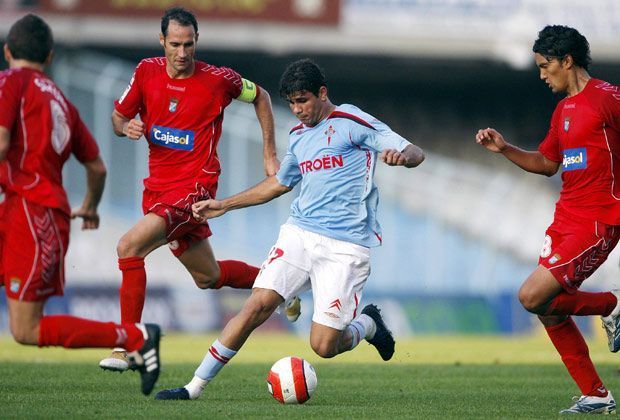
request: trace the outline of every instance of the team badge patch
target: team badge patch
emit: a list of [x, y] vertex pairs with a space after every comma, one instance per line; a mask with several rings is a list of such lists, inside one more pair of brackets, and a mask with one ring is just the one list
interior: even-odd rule
[[551, 264], [555, 264], [557, 262], [561, 260], [561, 256], [560, 255], [556, 253], [549, 259], [549, 263]]
[[169, 107], [169, 111], [172, 113], [176, 112], [179, 100], [175, 98], [171, 98], [170, 100]]
[[20, 289], [21, 283], [21, 279], [17, 278], [18, 277], [14, 277], [10, 279], [10, 284], [9, 288], [12, 293], [18, 293]]
[[568, 132], [570, 124], [570, 118], [568, 117], [567, 116], [564, 120], [564, 125], [563, 127], [565, 132]]
[[576, 148], [574, 149], [565, 149], [563, 152], [563, 160], [562, 165], [564, 171], [578, 170], [587, 168], [587, 148]]
[[330, 127], [323, 133], [327, 136], [327, 145], [329, 146], [331, 141], [331, 137], [335, 134], [336, 134], [336, 131], [334, 130], [332, 125], [328, 126]]

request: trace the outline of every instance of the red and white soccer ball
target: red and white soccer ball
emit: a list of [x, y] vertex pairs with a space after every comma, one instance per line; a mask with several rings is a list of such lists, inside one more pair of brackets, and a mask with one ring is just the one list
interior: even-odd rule
[[313, 394], [317, 385], [317, 377], [314, 369], [312, 365], [304, 359], [297, 357], [286, 357], [279, 360], [274, 364], [269, 372], [267, 380], [269, 392], [278, 401], [283, 404], [302, 404], [308, 400]]

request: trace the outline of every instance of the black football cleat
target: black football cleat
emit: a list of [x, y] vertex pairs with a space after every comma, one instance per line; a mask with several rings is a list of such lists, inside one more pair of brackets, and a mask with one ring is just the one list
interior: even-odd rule
[[160, 354], [159, 349], [161, 335], [161, 330], [159, 326], [155, 324], [135, 324], [144, 333], [145, 341], [142, 347], [138, 350], [128, 354], [132, 364], [139, 371], [141, 378], [141, 390], [144, 395], [149, 395], [152, 391], [159, 376], [161, 368]]
[[179, 388], [172, 389], [159, 391], [155, 396], [155, 400], [190, 400], [190, 396], [188, 391], [186, 388], [183, 387]]
[[395, 341], [391, 332], [386, 326], [380, 313], [380, 309], [374, 304], [369, 304], [363, 308], [362, 313], [373, 319], [376, 325], [376, 331], [372, 339], [367, 339], [368, 343], [375, 347], [384, 361], [387, 361], [391, 359], [395, 350]]

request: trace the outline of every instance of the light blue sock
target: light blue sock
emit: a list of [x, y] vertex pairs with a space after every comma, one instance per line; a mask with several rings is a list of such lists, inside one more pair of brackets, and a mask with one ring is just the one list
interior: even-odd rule
[[200, 365], [195, 372], [195, 375], [206, 381], [212, 380], [226, 363], [237, 354], [237, 352], [226, 347], [217, 339], [212, 345]]
[[191, 400], [198, 398], [202, 393], [208, 382], [212, 380], [222, 368], [237, 352], [226, 347], [217, 339], [212, 345], [200, 365], [195, 372], [195, 376], [193, 378], [185, 387], [188, 391]]
[[350, 349], [351, 350], [357, 346], [365, 334], [365, 330], [363, 326], [356, 321], [354, 321], [345, 328], [350, 331], [352, 337], [352, 341]]
[[350, 350], [356, 347], [362, 339], [369, 339], [373, 337], [376, 331], [376, 325], [374, 321], [367, 315], [361, 314], [350, 323], [346, 328], [351, 332], [352, 336], [352, 344]]

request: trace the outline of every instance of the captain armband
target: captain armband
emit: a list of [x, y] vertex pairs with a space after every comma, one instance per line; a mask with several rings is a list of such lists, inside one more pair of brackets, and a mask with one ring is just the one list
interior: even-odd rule
[[259, 94], [259, 87], [253, 82], [246, 79], [242, 78], [242, 89], [240, 95], [236, 99], [243, 102], [249, 103], [253, 103]]

